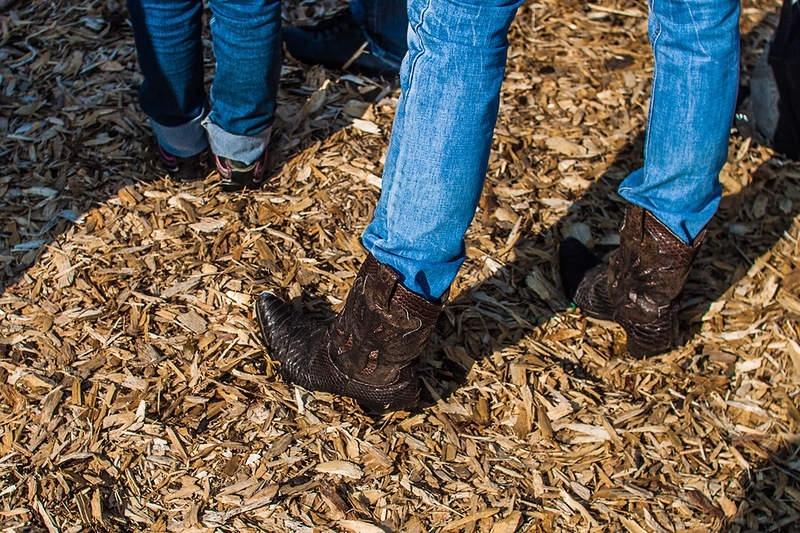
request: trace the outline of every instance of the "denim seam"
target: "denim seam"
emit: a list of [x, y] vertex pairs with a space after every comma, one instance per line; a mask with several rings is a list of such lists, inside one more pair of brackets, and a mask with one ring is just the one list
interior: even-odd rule
[[691, 8], [691, 4], [687, 4], [687, 9], [690, 17], [692, 21], [692, 25], [694, 29], [695, 37], [699, 48], [702, 52], [708, 56], [711, 56], [710, 52], [707, 50], [703, 44], [703, 41], [698, 34], [698, 26], [697, 24]]
[[[423, 25], [426, 15], [430, 8], [430, 0], [428, 1], [425, 6], [420, 13], [419, 21], [414, 27], [414, 32], [419, 34], [419, 28]], [[410, 85], [413, 76], [418, 58], [425, 53], [424, 43], [421, 38], [419, 41], [422, 48], [420, 53], [414, 59], [414, 61], [410, 67], [409, 70], [408, 80]]]

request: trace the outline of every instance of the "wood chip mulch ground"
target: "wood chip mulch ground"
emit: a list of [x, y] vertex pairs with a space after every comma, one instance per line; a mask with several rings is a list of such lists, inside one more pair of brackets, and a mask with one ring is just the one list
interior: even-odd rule
[[[685, 292], [681, 316], [683, 346], [661, 356], [636, 361], [626, 355], [620, 328], [588, 319], [569, 307], [559, 288], [555, 249], [563, 235], [575, 235], [601, 250], [613, 249], [623, 208], [614, 188], [640, 161], [652, 66], [646, 32], [646, 5], [632, 0], [526, 2], [513, 25], [508, 69], [484, 197], [467, 237], [468, 257], [423, 363], [424, 404], [418, 411], [369, 416], [349, 400], [285, 384], [262, 348], [253, 323], [252, 300], [261, 290], [275, 290], [307, 307], [338, 309], [364, 254], [358, 242], [379, 193], [381, 168], [399, 92], [386, 83], [285, 60], [270, 182], [264, 190], [223, 194], [214, 173], [190, 183], [173, 183], [155, 166], [151, 133], [136, 102], [139, 70], [122, 0], [3, 2], [0, 19], [0, 532], [482, 532], [800, 532], [800, 220], [800, 167], [732, 133], [730, 154], [722, 175], [725, 195]], [[742, 17], [743, 83], [777, 22], [778, 1], [744, 0]], [[314, 20], [340, 5], [306, 1], [285, 6], [286, 23]]]

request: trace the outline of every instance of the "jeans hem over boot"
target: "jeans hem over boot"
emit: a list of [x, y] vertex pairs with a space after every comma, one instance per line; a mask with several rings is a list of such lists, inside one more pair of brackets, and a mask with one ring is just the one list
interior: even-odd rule
[[647, 210], [684, 242], [690, 243], [707, 224], [717, 210], [722, 191], [718, 175], [727, 158], [729, 141], [738, 91], [739, 59], [739, 18], [740, 8], [738, 0], [650, 0], [649, 27], [654, 63], [650, 102], [645, 130], [644, 166], [626, 177], [619, 187], [619, 194], [628, 201]]

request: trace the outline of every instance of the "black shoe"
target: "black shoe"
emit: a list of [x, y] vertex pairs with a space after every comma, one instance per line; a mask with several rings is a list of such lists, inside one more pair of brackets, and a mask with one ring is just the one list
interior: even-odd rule
[[575, 294], [579, 285], [588, 271], [601, 263], [601, 260], [597, 257], [582, 243], [573, 237], [567, 237], [561, 244], [559, 248], [559, 259], [561, 280], [564, 291], [569, 301], [573, 303]]
[[254, 189], [260, 188], [263, 184], [265, 180], [267, 172], [267, 159], [268, 153], [266, 149], [263, 154], [252, 163], [246, 164], [227, 158], [219, 156], [215, 156], [216, 167], [220, 177], [221, 188], [225, 191], [231, 192], [240, 190], [245, 188]]
[[208, 172], [209, 168], [209, 150], [205, 149], [198, 154], [187, 157], [180, 157], [170, 153], [158, 143], [158, 149], [161, 164], [171, 179], [178, 181], [185, 181], [200, 180], [204, 179]]
[[283, 40], [289, 55], [306, 64], [320, 64], [328, 68], [339, 69], [390, 79], [399, 75], [397, 67], [371, 54], [370, 47], [362, 29], [353, 17], [349, 9], [344, 9], [332, 17], [313, 26], [303, 27], [287, 27], [282, 29]]

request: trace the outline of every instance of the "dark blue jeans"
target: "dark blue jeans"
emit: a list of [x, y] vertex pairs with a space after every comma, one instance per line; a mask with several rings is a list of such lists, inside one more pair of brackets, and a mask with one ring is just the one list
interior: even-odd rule
[[356, 20], [364, 30], [366, 36], [371, 45], [372, 53], [388, 63], [394, 65], [398, 68], [408, 49], [407, 40], [407, 31], [408, 21], [406, 0], [351, 0], [348, 7]]
[[202, 41], [203, 5], [201, 0], [128, 0], [128, 8], [134, 32], [139, 65], [144, 77], [139, 94], [140, 105], [149, 118], [158, 141], [168, 152], [183, 157], [194, 155], [210, 145], [216, 155], [248, 163], [258, 158], [265, 150], [274, 116], [281, 63], [280, 38], [280, 0], [209, 0], [210, 24], [216, 70], [208, 98], [204, 86], [204, 62]]

